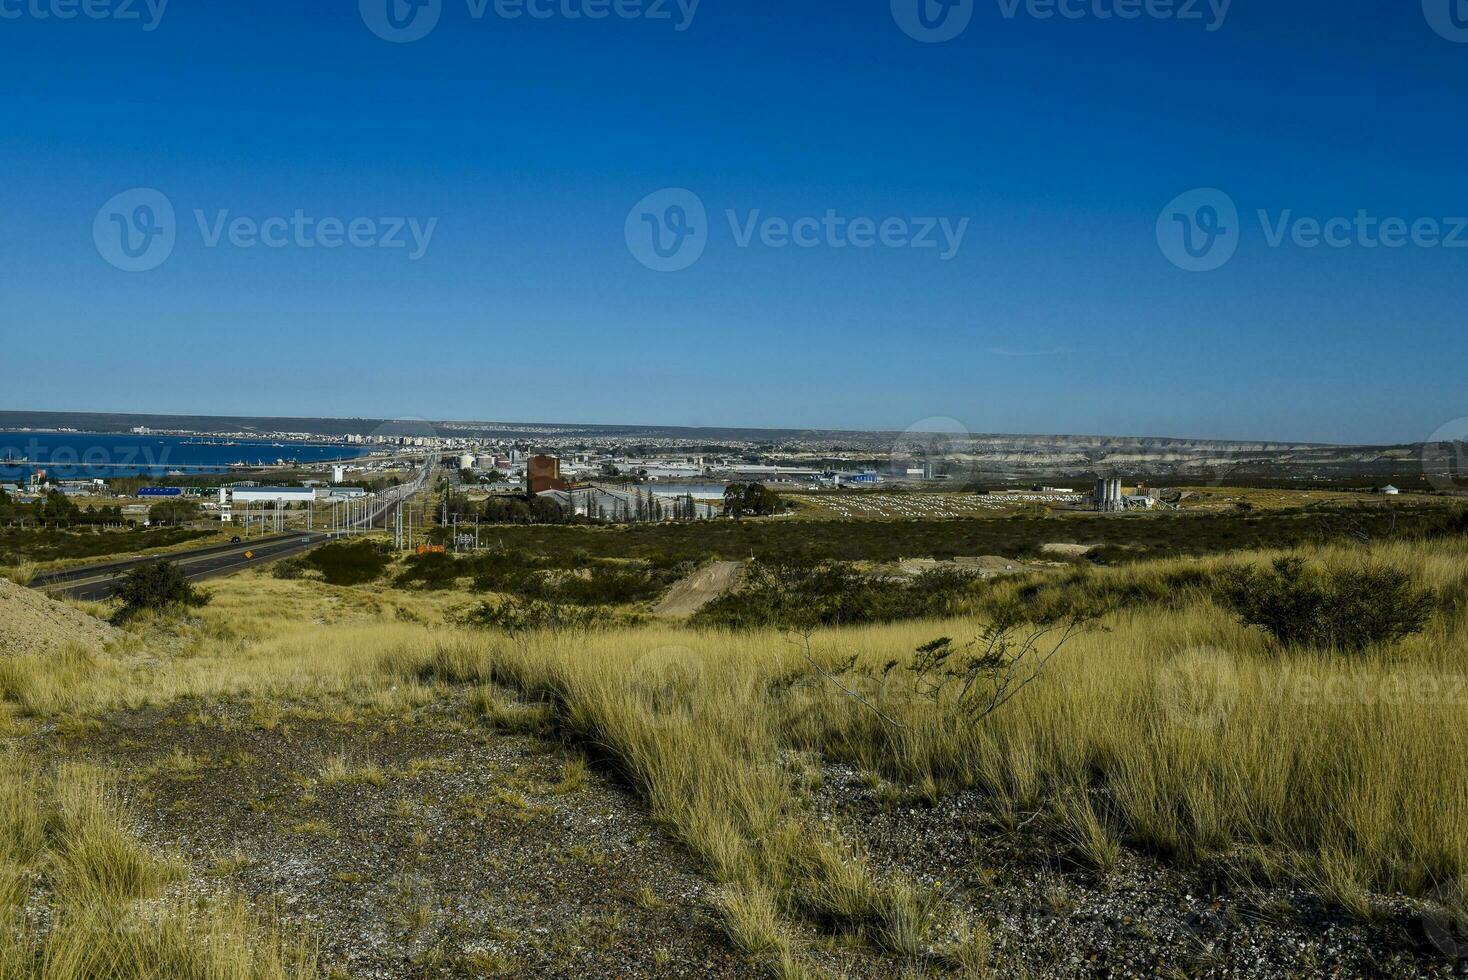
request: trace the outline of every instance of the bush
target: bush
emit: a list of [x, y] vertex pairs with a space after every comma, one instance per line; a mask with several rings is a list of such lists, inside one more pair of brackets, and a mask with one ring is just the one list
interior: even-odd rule
[[466, 625], [499, 630], [514, 634], [532, 631], [583, 631], [604, 628], [612, 623], [613, 618], [607, 610], [597, 607], [575, 607], [533, 600], [527, 601], [511, 599], [498, 604], [484, 603], [465, 618]]
[[715, 599], [694, 617], [695, 624], [742, 628], [846, 625], [956, 615], [976, 594], [979, 581], [975, 575], [954, 569], [932, 569], [911, 579], [895, 581], [864, 576], [847, 565], [834, 562], [751, 562], [743, 589]]
[[274, 564], [271, 569], [272, 577], [281, 580], [296, 580], [304, 578], [311, 567], [304, 557], [296, 557], [282, 560]]
[[1416, 587], [1407, 573], [1382, 565], [1331, 571], [1310, 568], [1300, 557], [1277, 558], [1269, 572], [1250, 567], [1228, 571], [1220, 590], [1222, 599], [1237, 613], [1244, 625], [1263, 627], [1284, 647], [1315, 646], [1355, 652], [1371, 645], [1390, 642], [1423, 630], [1438, 602], [1432, 593]]
[[633, 568], [624, 569], [590, 568], [583, 574], [562, 575], [554, 581], [544, 581], [542, 598], [582, 606], [626, 604], [654, 600], [679, 576]]
[[433, 591], [449, 590], [456, 586], [459, 576], [464, 574], [461, 564], [453, 555], [442, 552], [431, 552], [407, 558], [405, 569], [396, 576], [395, 584], [401, 587], [410, 587]]
[[306, 560], [313, 567], [322, 573], [324, 579], [328, 584], [346, 586], [363, 584], [376, 580], [384, 573], [391, 561], [391, 555], [385, 546], [368, 540], [330, 543], [310, 553]]
[[122, 607], [114, 617], [114, 622], [121, 623], [146, 610], [161, 611], [174, 608], [200, 607], [208, 603], [210, 595], [194, 588], [176, 562], [158, 561], [134, 567], [128, 574], [115, 595], [122, 603]]

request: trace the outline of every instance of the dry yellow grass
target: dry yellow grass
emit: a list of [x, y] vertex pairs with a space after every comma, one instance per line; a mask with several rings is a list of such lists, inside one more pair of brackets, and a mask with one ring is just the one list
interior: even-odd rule
[[[186, 873], [179, 859], [142, 848], [129, 833], [102, 773], [88, 767], [67, 764], [51, 775], [42, 774], [13, 757], [0, 758], [0, 980], [92, 980], [99, 978], [195, 977], [282, 980], [312, 976], [316, 965], [307, 945], [286, 939], [232, 902], [186, 902], [165, 890]], [[27, 908], [37, 900], [45, 904], [46, 916], [38, 917]]]
[[[1043, 679], [978, 725], [919, 692], [901, 668], [857, 700], [829, 683], [771, 684], [806, 667], [804, 647], [778, 631], [701, 632], [665, 625], [605, 632], [498, 637], [449, 625], [469, 597], [331, 588], [252, 575], [217, 583], [217, 599], [184, 627], [142, 623], [120, 650], [90, 659], [17, 660], [2, 686], [16, 723], [190, 697], [248, 699], [261, 725], [313, 699], [344, 703], [356, 711], [390, 711], [442, 697], [446, 687], [470, 686], [483, 723], [539, 727], [552, 718], [625, 772], [659, 821], [688, 846], [722, 888], [719, 912], [735, 945], [779, 974], [802, 972], [800, 938], [813, 929], [855, 936], [906, 955], [932, 949], [978, 970], [985, 955], [984, 939], [901, 879], [874, 877], [859, 854], [803, 811], [790, 759], [801, 750], [852, 763], [931, 793], [976, 786], [1016, 814], [1040, 812], [1082, 858], [1105, 870], [1124, 843], [1188, 861], [1208, 854], [1229, 861], [1239, 874], [1305, 881], [1349, 910], [1369, 911], [1369, 892], [1427, 893], [1468, 873], [1468, 737], [1460, 723], [1468, 696], [1468, 554], [1458, 540], [1317, 549], [1310, 559], [1329, 565], [1373, 561], [1401, 567], [1453, 600], [1420, 636], [1350, 659], [1324, 651], [1282, 653], [1197, 591], [1121, 609], [1066, 647]], [[811, 636], [811, 655], [828, 666], [851, 656], [877, 666], [939, 636], [971, 637], [981, 624], [952, 619], [822, 631]], [[1260, 553], [1199, 562], [1175, 561], [1096, 573], [1098, 581], [1123, 586], [1230, 561], [1268, 561]], [[17, 860], [0, 849], [0, 897], [15, 890]], [[23, 852], [32, 836], [23, 814], [3, 824]], [[512, 708], [494, 693], [510, 688], [537, 708]], [[327, 760], [324, 776], [352, 777], [347, 760]]]

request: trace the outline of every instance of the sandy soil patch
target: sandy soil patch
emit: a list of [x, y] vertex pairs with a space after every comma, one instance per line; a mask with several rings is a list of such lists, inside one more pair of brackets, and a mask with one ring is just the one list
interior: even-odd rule
[[717, 561], [704, 566], [674, 585], [654, 610], [655, 615], [671, 617], [689, 617], [736, 585], [743, 563], [731, 561]]
[[18, 656], [57, 653], [74, 643], [91, 649], [99, 649], [120, 636], [119, 632], [106, 623], [31, 589], [0, 579], [0, 656]]

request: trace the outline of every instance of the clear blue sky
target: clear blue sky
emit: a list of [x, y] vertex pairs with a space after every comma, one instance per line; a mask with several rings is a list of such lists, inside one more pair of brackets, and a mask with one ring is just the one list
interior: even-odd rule
[[[926, 417], [952, 416], [974, 431], [1069, 432], [1354, 441], [1414, 441], [1468, 412], [1468, 248], [1270, 248], [1255, 213], [1418, 219], [1468, 216], [1468, 46], [1435, 33], [1417, 0], [1237, 0], [1220, 29], [1180, 20], [1006, 17], [1002, 0], [976, 0], [968, 30], [946, 43], [920, 43], [899, 29], [888, 1], [703, 0], [688, 30], [648, 19], [506, 19], [446, 0], [436, 29], [416, 43], [386, 43], [347, 0], [172, 0], [151, 32], [134, 20], [37, 17], [65, 0], [0, 0], [0, 102], [0, 188], [8, 233], [0, 237], [1, 408], [903, 429]], [[946, 262], [933, 250], [739, 247], [725, 210], [769, 216], [969, 219], [961, 250]], [[414, 262], [403, 249], [206, 247], [193, 211], [214, 215], [437, 219], [429, 248]], [[1241, 211], [1237, 256], [1216, 272], [1186, 273], [1157, 244], [1158, 215], [1175, 196], [1202, 186], [1224, 189]], [[111, 196], [138, 186], [159, 189], [177, 210], [177, 246], [158, 269], [129, 274], [102, 261], [92, 223]], [[683, 272], [652, 272], [630, 252], [623, 227], [638, 200], [668, 186], [693, 190], [709, 211], [707, 252]]]

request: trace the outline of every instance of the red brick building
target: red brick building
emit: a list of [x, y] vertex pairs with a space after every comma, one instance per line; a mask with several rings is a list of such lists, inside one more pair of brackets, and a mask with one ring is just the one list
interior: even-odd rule
[[529, 458], [527, 470], [527, 480], [529, 492], [537, 494], [549, 490], [567, 490], [567, 483], [560, 477], [560, 460], [555, 457], [538, 455]]

